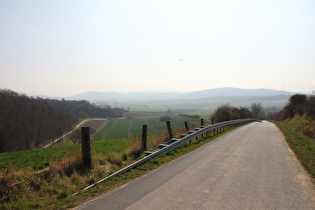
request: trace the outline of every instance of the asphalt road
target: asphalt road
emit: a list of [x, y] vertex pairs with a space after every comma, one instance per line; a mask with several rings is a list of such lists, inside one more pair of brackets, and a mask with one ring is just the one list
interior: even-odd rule
[[179, 158], [164, 166], [115, 190], [107, 193], [77, 208], [80, 209], [160, 209], [287, 209], [315, 209], [315, 187], [311, 180], [286, 143], [281, 133], [274, 124], [267, 122], [257, 122], [236, 129], [192, 152]]

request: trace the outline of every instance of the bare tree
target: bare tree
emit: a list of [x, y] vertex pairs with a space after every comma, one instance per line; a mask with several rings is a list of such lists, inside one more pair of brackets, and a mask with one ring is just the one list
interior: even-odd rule
[[256, 118], [259, 119], [261, 118], [262, 111], [262, 107], [261, 103], [255, 103], [255, 102], [251, 104], [251, 108], [250, 108]]

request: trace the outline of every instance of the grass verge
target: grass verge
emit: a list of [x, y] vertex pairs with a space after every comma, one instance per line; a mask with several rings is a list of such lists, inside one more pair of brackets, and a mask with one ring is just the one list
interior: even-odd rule
[[299, 160], [306, 170], [311, 176], [313, 178], [313, 182], [314, 182], [315, 176], [315, 142], [311, 139], [301, 134], [300, 132], [296, 131], [288, 125], [278, 122], [274, 122], [273, 120], [273, 123], [275, 123], [285, 136], [285, 138], [290, 147], [294, 152]]
[[[97, 196], [114, 189], [163, 165], [211, 141], [227, 132], [227, 131], [215, 135], [211, 134], [205, 137], [200, 137], [188, 143], [173, 151], [169, 154], [152, 160], [133, 169], [129, 172], [113, 178], [102, 184], [97, 184], [94, 188], [80, 193], [75, 196], [72, 195], [88, 185], [92, 184], [136, 160], [143, 157], [143, 154], [137, 157], [130, 155], [126, 150], [116, 149], [122, 151], [105, 155], [105, 157], [93, 156], [93, 167], [90, 171], [83, 169], [81, 161], [80, 154], [76, 154], [70, 158], [63, 160], [60, 159], [50, 164], [48, 168], [38, 171], [31, 170], [28, 168], [21, 168], [17, 169], [11, 168], [7, 168], [2, 171], [0, 179], [0, 209], [66, 209], [75, 207]], [[103, 150], [100, 146], [96, 148]], [[96, 143], [101, 145], [101, 142]]]

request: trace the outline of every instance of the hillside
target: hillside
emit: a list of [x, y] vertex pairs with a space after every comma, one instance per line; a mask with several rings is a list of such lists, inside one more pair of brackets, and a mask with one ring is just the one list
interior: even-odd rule
[[39, 147], [44, 144], [49, 140], [62, 135], [66, 131], [71, 129], [78, 122], [78, 118], [72, 114], [65, 111], [53, 109], [46, 100], [38, 98], [30, 98], [24, 95], [19, 94], [9, 90], [0, 90], [0, 152], [25, 150]]
[[292, 96], [291, 96], [288, 102], [284, 108], [279, 112], [272, 115], [272, 119], [274, 120], [281, 121], [298, 131], [304, 135], [314, 139], [315, 137], [315, 96], [313, 95], [307, 96], [303, 94], [296, 94]]
[[284, 122], [297, 131], [298, 131], [304, 135], [309, 137], [312, 138], [315, 142], [315, 119], [312, 118], [308, 116], [302, 115], [304, 116], [297, 115], [296, 116], [290, 119], [288, 119], [285, 121]]
[[108, 106], [97, 107], [91, 104], [87, 101], [52, 100], [40, 98], [30, 98], [25, 95], [9, 90], [0, 90], [0, 152], [26, 150], [26, 149], [37, 148], [50, 142], [54, 139], [61, 136], [68, 131], [73, 129], [73, 127], [78, 123], [79, 118], [96, 117], [100, 117], [104, 118], [111, 117], [113, 118], [122, 116], [126, 111], [121, 108], [112, 108]]

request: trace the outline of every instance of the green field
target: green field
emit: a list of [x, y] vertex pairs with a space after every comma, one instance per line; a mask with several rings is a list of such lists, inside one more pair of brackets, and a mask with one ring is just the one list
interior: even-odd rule
[[[173, 109], [175, 110], [171, 110], [172, 114], [176, 115], [178, 114], [182, 114], [197, 115], [209, 117], [213, 112], [215, 110], [211, 109]], [[160, 114], [164, 115], [167, 114], [167, 110], [169, 109], [138, 109], [136, 110], [131, 110], [131, 112], [136, 113], [141, 113], [156, 114]]]
[[[148, 127], [148, 135], [156, 135], [167, 131], [166, 122], [159, 122], [159, 118], [153, 118], [149, 119], [114, 119], [109, 121], [91, 137], [93, 141], [97, 141], [113, 139], [118, 139], [127, 138], [140, 137], [142, 134], [142, 125], [146, 124]], [[176, 120], [171, 120], [171, 125], [172, 131], [180, 130], [185, 128], [184, 122], [188, 120], [189, 126], [200, 126], [200, 119], [178, 119]], [[205, 124], [210, 122], [205, 119]]]
[[[40, 149], [35, 149], [27, 150], [16, 152], [10, 152], [0, 153], [0, 172], [6, 169], [14, 167], [16, 169], [29, 168], [30, 170], [37, 171], [43, 169], [47, 167], [52, 163], [56, 161], [72, 157], [76, 155], [81, 154], [81, 144], [72, 144], [66, 145], [59, 146]], [[135, 139], [131, 138], [128, 139], [109, 140], [102, 142], [91, 142], [92, 153], [94, 157], [101, 156], [111, 156], [112, 153], [122, 153], [127, 150]]]

